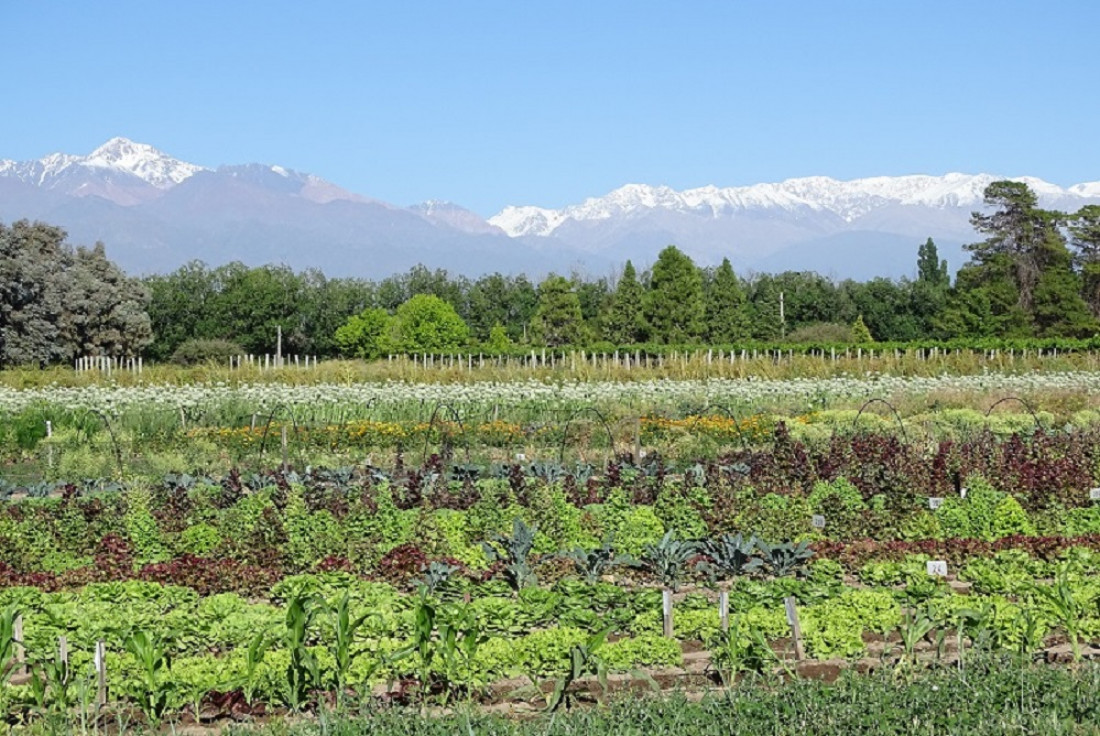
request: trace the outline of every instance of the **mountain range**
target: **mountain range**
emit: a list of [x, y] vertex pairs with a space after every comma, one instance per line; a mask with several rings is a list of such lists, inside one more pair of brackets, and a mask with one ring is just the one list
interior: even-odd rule
[[[513, 205], [487, 219], [454, 203], [434, 200], [405, 208], [348, 191], [317, 176], [266, 164], [231, 165], [211, 169], [175, 159], [151, 146], [116, 137], [86, 156], [57, 153], [33, 161], [0, 160], [0, 221], [40, 220], [65, 227], [74, 243], [105, 242], [109, 256], [131, 273], [165, 272], [195, 258], [216, 265], [236, 260], [252, 265], [283, 262], [297, 269], [317, 268], [330, 276], [386, 276], [419, 263], [469, 275], [495, 271], [538, 274], [576, 269], [601, 275], [631, 257], [638, 265], [650, 263], [662, 247], [673, 242], [705, 266], [729, 257], [737, 271], [814, 270], [837, 278], [913, 275], [918, 245], [933, 236], [953, 270], [963, 263], [962, 244], [976, 239], [968, 221], [971, 211], [981, 209], [983, 188], [1002, 177], [988, 174], [913, 175], [840, 181], [826, 177], [809, 177], [737, 188], [704, 187], [679, 191], [668, 187], [631, 184], [559, 210]], [[1071, 211], [1100, 200], [1100, 181], [1063, 188], [1038, 179], [1020, 176], [1038, 195], [1043, 206]]]

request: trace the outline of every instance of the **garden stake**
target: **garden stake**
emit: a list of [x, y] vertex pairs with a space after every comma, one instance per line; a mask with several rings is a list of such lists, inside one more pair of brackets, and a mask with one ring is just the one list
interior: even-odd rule
[[95, 645], [94, 664], [97, 675], [97, 693], [96, 697], [97, 709], [101, 709], [106, 706], [107, 698], [106, 672], [105, 653], [105, 642], [102, 640], [98, 640]]
[[795, 597], [788, 597], [784, 599], [787, 620], [791, 630], [796, 660], [801, 661], [805, 657], [801, 637], [801, 630], [795, 603]]
[[663, 626], [663, 635], [667, 638], [673, 638], [672, 591], [666, 588], [662, 592]]
[[719, 612], [721, 631], [728, 634], [729, 628], [729, 592], [724, 590], [719, 593]]
[[16, 674], [23, 675], [27, 674], [25, 648], [23, 642], [23, 618], [21, 614], [15, 618], [12, 627], [12, 636], [14, 644], [14, 657], [16, 665]]

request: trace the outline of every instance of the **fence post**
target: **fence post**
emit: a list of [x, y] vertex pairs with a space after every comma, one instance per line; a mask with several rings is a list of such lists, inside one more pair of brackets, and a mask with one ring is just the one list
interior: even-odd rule
[[666, 588], [662, 592], [662, 605], [663, 635], [667, 638], [673, 638], [673, 622], [672, 591]]

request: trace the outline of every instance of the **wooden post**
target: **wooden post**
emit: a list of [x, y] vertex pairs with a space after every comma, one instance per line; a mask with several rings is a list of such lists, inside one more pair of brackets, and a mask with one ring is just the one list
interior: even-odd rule
[[721, 590], [719, 596], [719, 612], [721, 631], [725, 632], [729, 632], [729, 593], [725, 590]]
[[12, 632], [14, 641], [14, 657], [16, 668], [15, 673], [21, 675], [26, 674], [26, 656], [24, 644], [23, 627], [23, 618], [21, 614], [14, 619]]
[[672, 591], [665, 588], [662, 592], [662, 607], [663, 629], [663, 635], [667, 638], [673, 638], [673, 622], [672, 599]]
[[107, 700], [106, 670], [105, 653], [105, 644], [103, 640], [98, 640], [95, 645], [94, 664], [96, 670], [97, 682], [97, 690], [96, 701], [97, 707], [101, 709], [106, 706]]
[[69, 681], [69, 650], [67, 636], [61, 635], [58, 641], [58, 650], [59, 658], [62, 669], [62, 675], [65, 682]]
[[787, 597], [784, 601], [787, 620], [791, 630], [792, 638], [796, 660], [800, 661], [805, 658], [801, 637], [801, 630], [795, 603], [795, 597]]

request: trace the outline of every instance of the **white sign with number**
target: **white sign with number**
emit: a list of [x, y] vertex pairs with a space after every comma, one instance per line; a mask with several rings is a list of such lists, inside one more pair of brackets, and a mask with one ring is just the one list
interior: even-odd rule
[[1089, 492], [1089, 499], [1095, 501], [1100, 500], [1100, 488], [1092, 488]]
[[825, 517], [822, 515], [813, 515], [812, 520], [812, 527], [816, 529], [823, 529], [825, 526]]
[[931, 510], [935, 510], [939, 508], [943, 503], [944, 499], [941, 497], [932, 497], [928, 499], [928, 505]]
[[926, 568], [928, 575], [933, 576], [946, 577], [948, 573], [948, 570], [946, 561], [940, 560], [931, 560], [926, 563]]

